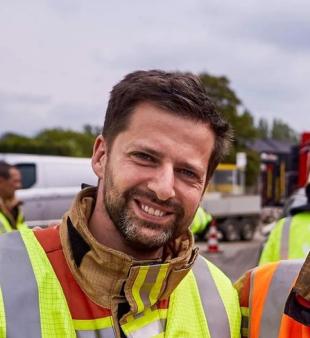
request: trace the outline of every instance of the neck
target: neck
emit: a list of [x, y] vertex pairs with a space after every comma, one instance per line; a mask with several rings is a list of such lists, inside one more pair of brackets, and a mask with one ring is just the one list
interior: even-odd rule
[[162, 248], [149, 250], [139, 250], [130, 245], [123, 237], [114, 224], [110, 218], [105, 208], [103, 200], [103, 193], [102, 189], [101, 184], [99, 184], [96, 202], [94, 210], [90, 218], [89, 223], [89, 230], [97, 241], [101, 244], [113, 249], [124, 253], [138, 260], [152, 260], [160, 258], [162, 255]]

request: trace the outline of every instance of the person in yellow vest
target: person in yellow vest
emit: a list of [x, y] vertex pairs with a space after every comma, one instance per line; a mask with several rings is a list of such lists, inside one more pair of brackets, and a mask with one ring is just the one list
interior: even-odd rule
[[240, 336], [240, 311], [237, 293], [230, 281], [218, 268], [197, 253], [189, 227], [212, 174], [229, 147], [231, 136], [230, 127], [216, 110], [208, 98], [204, 87], [196, 76], [186, 73], [151, 70], [130, 73], [112, 89], [102, 133], [95, 141], [92, 158], [92, 167], [98, 178], [98, 186], [85, 188], [77, 195], [71, 208], [64, 216], [60, 225], [36, 231], [24, 230], [0, 237], [0, 337], [44, 337], [185, 337], [236, 338]]
[[308, 255], [306, 261], [301, 260], [283, 260], [266, 264], [255, 268], [245, 274], [237, 281], [235, 285], [239, 293], [242, 316], [242, 322], [241, 337], [244, 338], [310, 338], [310, 332], [310, 255]]
[[17, 168], [9, 164], [4, 161], [0, 161], [0, 234], [17, 230], [21, 229], [26, 227], [26, 226], [20, 205], [22, 203], [16, 198], [15, 193], [16, 190], [21, 188], [21, 174]]
[[190, 228], [196, 239], [205, 239], [206, 231], [207, 233], [208, 226], [212, 220], [212, 218], [211, 214], [207, 213], [200, 205], [196, 213], [191, 225]]
[[293, 207], [289, 210], [289, 215], [279, 220], [271, 232], [264, 247], [259, 260], [259, 265], [286, 259], [304, 259], [309, 252], [310, 248], [310, 176], [309, 174], [307, 186], [305, 188], [306, 199], [304, 204]]

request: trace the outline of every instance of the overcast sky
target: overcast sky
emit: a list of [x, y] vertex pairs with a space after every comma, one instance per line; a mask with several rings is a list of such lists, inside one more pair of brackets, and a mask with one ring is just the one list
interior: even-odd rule
[[206, 71], [213, 75], [225, 75], [230, 79], [232, 87], [255, 118], [281, 118], [299, 133], [310, 128], [310, 0], [304, 0], [224, 0], [220, 1], [198, 0], [133, 0], [129, 1], [77, 0], [2, 0], [0, 6], [0, 133], [11, 131], [32, 136], [41, 129], [60, 126], [66, 128], [81, 129], [84, 124], [102, 125], [108, 96], [112, 86], [128, 72], [139, 69], [155, 69], [191, 71], [197, 73]]

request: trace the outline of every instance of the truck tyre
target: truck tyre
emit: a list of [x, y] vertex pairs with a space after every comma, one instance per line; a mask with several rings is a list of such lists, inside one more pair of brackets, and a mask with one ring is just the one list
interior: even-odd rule
[[222, 223], [221, 227], [223, 234], [224, 240], [229, 241], [236, 241], [240, 240], [240, 236], [238, 226], [237, 226], [235, 221], [231, 219], [228, 219]]
[[245, 219], [241, 221], [240, 228], [240, 235], [241, 239], [245, 241], [249, 241], [252, 240], [255, 232], [255, 224], [253, 224], [253, 221], [249, 219]]

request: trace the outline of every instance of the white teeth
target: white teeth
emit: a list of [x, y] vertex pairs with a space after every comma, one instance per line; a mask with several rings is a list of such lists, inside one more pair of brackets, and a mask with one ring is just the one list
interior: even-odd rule
[[141, 208], [147, 213], [151, 215], [156, 215], [154, 216], [160, 217], [164, 216], [164, 212], [161, 211], [157, 209], [153, 209], [152, 207], [148, 207], [147, 205], [141, 204]]
[[154, 214], [156, 215], [154, 216], [160, 216], [160, 211], [158, 210], [156, 210]]

